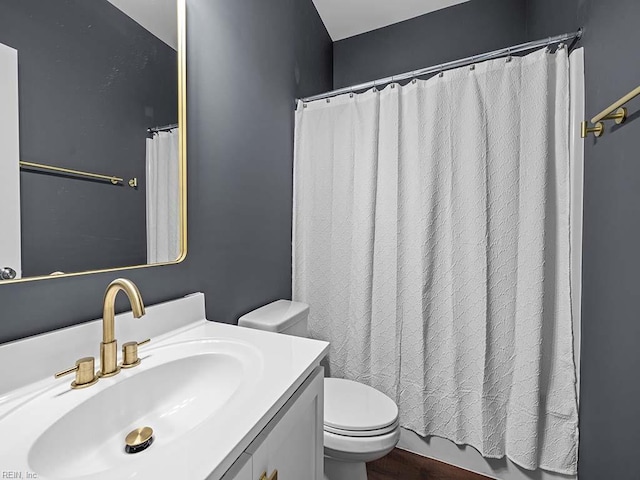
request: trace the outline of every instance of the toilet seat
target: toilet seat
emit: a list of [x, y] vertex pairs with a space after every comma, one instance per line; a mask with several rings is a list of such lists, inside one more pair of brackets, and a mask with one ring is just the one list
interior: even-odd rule
[[389, 397], [374, 388], [351, 380], [332, 378], [324, 378], [324, 430], [329, 433], [347, 437], [373, 437], [388, 434], [398, 429], [398, 407]]
[[324, 431], [337, 435], [352, 437], [371, 437], [383, 435], [390, 433], [394, 431], [399, 428], [399, 420], [395, 420], [397, 421], [386, 427], [378, 429], [357, 431], [355, 430], [346, 430], [324, 425]]

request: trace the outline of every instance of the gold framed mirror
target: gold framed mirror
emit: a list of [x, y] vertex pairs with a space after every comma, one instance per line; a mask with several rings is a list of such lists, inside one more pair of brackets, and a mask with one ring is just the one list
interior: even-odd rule
[[0, 285], [177, 264], [186, 258], [187, 248], [186, 0], [75, 0], [26, 0], [6, 3], [0, 9], [0, 132], [0, 172], [2, 201], [0, 205]]

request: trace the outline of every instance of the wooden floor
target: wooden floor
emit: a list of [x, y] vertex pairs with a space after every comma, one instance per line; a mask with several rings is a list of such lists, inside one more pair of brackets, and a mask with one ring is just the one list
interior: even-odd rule
[[387, 456], [375, 462], [367, 464], [368, 480], [488, 480], [488, 477], [471, 472], [434, 460], [399, 449], [396, 449]]

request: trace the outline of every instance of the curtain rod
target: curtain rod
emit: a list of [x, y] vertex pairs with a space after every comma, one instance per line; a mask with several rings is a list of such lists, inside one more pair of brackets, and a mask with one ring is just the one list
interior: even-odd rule
[[[19, 162], [20, 167], [49, 171], [61, 174], [77, 176], [83, 178], [88, 178], [94, 180], [104, 180], [109, 182], [114, 185], [118, 185], [124, 182], [124, 179], [119, 177], [108, 175], [99, 174], [65, 168], [32, 162], [20, 161]], [[133, 188], [137, 187], [137, 178], [129, 179], [129, 185]]]
[[329, 98], [344, 94], [367, 90], [371, 88], [405, 80], [409, 80], [414, 78], [442, 72], [456, 68], [462, 67], [480, 62], [537, 49], [541, 47], [554, 45], [571, 41], [576, 42], [582, 37], [582, 28], [576, 32], [563, 34], [536, 41], [529, 42], [462, 59], [449, 62], [384, 78], [339, 89], [301, 99], [302, 103], [306, 103]]
[[151, 134], [154, 133], [162, 132], [163, 131], [167, 131], [175, 129], [179, 127], [180, 126], [176, 123], [177, 124], [172, 124], [164, 126], [159, 126], [147, 129], [147, 132]]

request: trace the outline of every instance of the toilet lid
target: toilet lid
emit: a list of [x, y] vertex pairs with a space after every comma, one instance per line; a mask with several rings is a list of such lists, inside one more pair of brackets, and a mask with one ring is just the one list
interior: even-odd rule
[[395, 423], [398, 419], [398, 408], [394, 401], [376, 389], [360, 383], [344, 379], [324, 378], [324, 425], [343, 431], [369, 431], [383, 429]]

